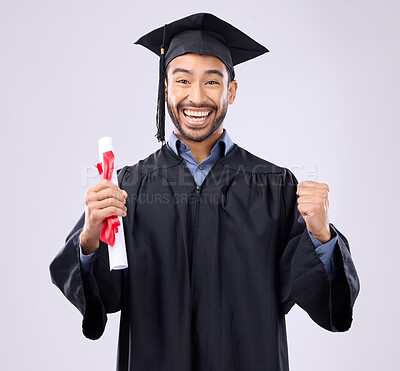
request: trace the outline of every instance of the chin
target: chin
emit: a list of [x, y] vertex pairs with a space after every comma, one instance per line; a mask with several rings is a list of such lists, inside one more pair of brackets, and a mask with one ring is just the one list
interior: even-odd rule
[[201, 142], [205, 140], [211, 136], [218, 128], [219, 127], [212, 127], [214, 126], [209, 124], [205, 126], [200, 128], [201, 127], [192, 128], [185, 125], [182, 127], [183, 126], [177, 127], [177, 128], [182, 136], [186, 139], [190, 141], [197, 142]]

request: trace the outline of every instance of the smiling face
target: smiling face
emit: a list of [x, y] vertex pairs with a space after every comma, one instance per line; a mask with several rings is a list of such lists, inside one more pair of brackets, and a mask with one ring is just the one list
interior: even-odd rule
[[223, 130], [222, 123], [227, 112], [227, 104], [232, 104], [236, 96], [237, 84], [235, 80], [229, 82], [229, 75], [226, 67], [221, 60], [213, 56], [188, 53], [173, 59], [168, 65], [166, 91], [167, 108], [175, 128], [174, 132], [181, 135], [186, 139], [195, 142], [204, 141], [214, 133], [221, 134]]

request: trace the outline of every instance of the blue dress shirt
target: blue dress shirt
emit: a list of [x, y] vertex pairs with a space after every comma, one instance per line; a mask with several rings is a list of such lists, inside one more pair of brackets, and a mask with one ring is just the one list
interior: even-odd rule
[[212, 149], [210, 155], [203, 161], [199, 164], [192, 154], [188, 146], [177, 137], [173, 131], [168, 141], [168, 145], [176, 155], [183, 158], [197, 185], [201, 185], [207, 175], [217, 160], [221, 159], [224, 156], [235, 146], [225, 129], [224, 131]]
[[[172, 132], [168, 141], [168, 145], [176, 155], [183, 158], [197, 185], [201, 185], [207, 175], [217, 160], [218, 160], [227, 154], [233, 148], [234, 144], [225, 129], [224, 129], [223, 133], [213, 147], [209, 156], [199, 164], [192, 154], [189, 147], [183, 142]], [[335, 276], [335, 269], [333, 261], [333, 252], [338, 238], [336, 232], [331, 225], [331, 232], [332, 236], [331, 240], [324, 244], [323, 244], [308, 232], [317, 254], [323, 263], [328, 275], [330, 282], [332, 282]], [[93, 257], [93, 254], [88, 255], [84, 255], [80, 246], [81, 271], [86, 275], [90, 270]]]

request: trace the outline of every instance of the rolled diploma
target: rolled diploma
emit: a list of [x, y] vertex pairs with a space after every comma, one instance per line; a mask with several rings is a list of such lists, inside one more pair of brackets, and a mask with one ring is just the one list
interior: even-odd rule
[[[121, 224], [118, 228], [118, 233], [115, 234], [115, 246], [108, 246], [109, 260], [110, 270], [117, 270], [126, 269], [128, 265], [125, 242], [124, 232], [122, 218], [118, 217]], [[113, 151], [112, 141], [112, 137], [103, 137], [98, 140], [99, 158], [99, 162], [103, 163], [103, 153], [109, 151]], [[118, 186], [118, 180], [115, 165], [114, 168], [113, 173], [111, 181]]]

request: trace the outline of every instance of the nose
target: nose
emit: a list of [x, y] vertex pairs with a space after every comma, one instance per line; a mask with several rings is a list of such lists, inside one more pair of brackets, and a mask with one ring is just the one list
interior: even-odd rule
[[195, 104], [200, 104], [205, 102], [206, 101], [205, 97], [206, 98], [205, 92], [201, 84], [199, 83], [194, 83], [196, 84], [192, 84], [188, 98], [189, 100]]

